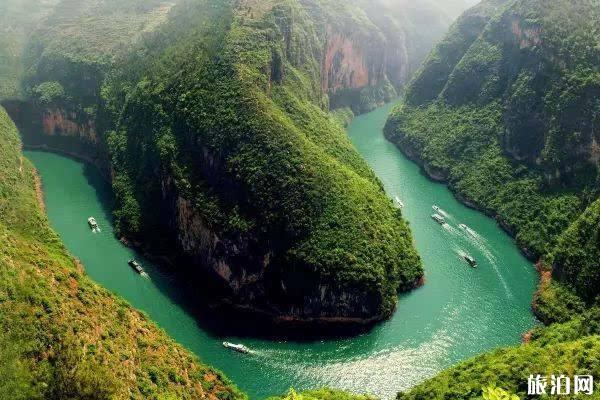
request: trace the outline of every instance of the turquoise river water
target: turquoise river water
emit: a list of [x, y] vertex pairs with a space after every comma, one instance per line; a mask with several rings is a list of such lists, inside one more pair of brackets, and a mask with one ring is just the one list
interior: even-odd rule
[[[51, 223], [71, 252], [83, 262], [89, 275], [97, 282], [128, 300], [133, 306], [144, 311], [172, 337], [195, 353], [205, 362], [223, 371], [252, 399], [263, 399], [267, 396], [285, 392], [288, 388], [305, 389], [326, 386], [373, 394], [386, 399], [392, 399], [397, 391], [408, 388], [458, 361], [496, 347], [519, 343], [522, 333], [537, 323], [529, 308], [537, 277], [533, 267], [520, 253], [512, 240], [489, 218], [460, 204], [444, 186], [430, 181], [383, 136], [382, 129], [391, 106], [387, 105], [355, 119], [348, 129], [352, 142], [382, 180], [389, 195], [398, 196], [405, 205], [404, 214], [410, 224], [426, 270], [426, 285], [400, 297], [398, 308], [392, 319], [377, 326], [370, 332], [350, 338], [301, 342], [271, 340], [219, 335], [198, 318], [175, 278], [120, 243], [114, 236], [110, 214], [111, 196], [109, 187], [92, 167], [59, 155], [34, 151], [25, 152], [41, 174], [48, 215]], [[224, 340], [243, 343], [255, 351], [254, 355], [246, 356], [224, 349], [220, 343]], [[126, 263], [132, 256], [141, 259], [150, 279], [141, 278]], [[430, 219], [434, 203], [447, 213], [448, 226], [441, 226]], [[85, 220], [94, 215], [102, 229], [101, 233], [92, 234]], [[469, 253], [479, 262], [478, 269], [470, 268], [459, 254]], [[474, 232], [468, 233], [458, 227], [459, 222], [467, 224]]]

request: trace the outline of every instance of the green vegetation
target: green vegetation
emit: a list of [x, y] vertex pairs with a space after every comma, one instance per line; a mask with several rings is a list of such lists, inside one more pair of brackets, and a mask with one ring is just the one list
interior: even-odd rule
[[560, 234], [581, 213], [584, 200], [574, 192], [548, 188], [543, 176], [538, 171], [519, 164], [504, 154], [497, 134], [503, 130], [502, 107], [496, 102], [482, 106], [470, 105], [451, 107], [442, 102], [415, 108], [405, 103], [394, 110], [387, 126], [387, 136], [407, 151], [418, 155], [419, 160], [426, 165], [431, 174], [446, 180], [453, 190], [488, 213], [495, 214], [505, 227], [516, 236], [518, 244], [533, 255], [546, 255], [555, 245]]
[[221, 374], [199, 363], [197, 359], [170, 339], [142, 314], [91, 281], [85, 274], [83, 267], [68, 254], [58, 237], [49, 227], [46, 218], [38, 204], [41, 194], [36, 192], [36, 176], [31, 164], [20, 154], [20, 143], [16, 129], [4, 110], [0, 108], [0, 239], [0, 340], [0, 398], [5, 399], [159, 399], [176, 398], [180, 399], [207, 398], [227, 399], [244, 398]]
[[298, 393], [292, 388], [285, 396], [278, 396], [267, 399], [269, 400], [376, 400], [374, 397], [366, 395], [360, 395], [324, 388], [322, 389], [306, 391]]
[[[169, 43], [159, 54], [137, 61], [150, 67], [141, 74], [115, 74], [103, 88], [107, 97], [124, 87], [132, 88], [123, 96], [108, 97], [107, 101], [121, 116], [121, 123], [107, 136], [115, 172], [114, 187], [117, 198], [116, 222], [122, 233], [135, 237], [161, 223], [153, 210], [161, 201], [161, 182], [172, 179], [175, 194], [195, 204], [199, 219], [222, 239], [246, 248], [249, 237], [261, 254], [271, 253], [266, 267], [288, 290], [275, 289], [280, 284], [266, 283], [269, 299], [277, 299], [285, 309], [304, 304], [320, 283], [356, 295], [369, 311], [356, 315], [353, 309], [332, 310], [333, 305], [323, 305], [322, 315], [342, 313], [362, 317], [390, 315], [394, 308], [398, 289], [410, 289], [423, 273], [407, 225], [386, 197], [377, 179], [352, 147], [344, 132], [321, 107], [323, 96], [317, 83], [320, 67], [311, 50], [318, 46], [313, 22], [305, 10], [294, 1], [278, 1], [254, 15], [254, 10], [206, 7], [202, 4], [187, 4], [175, 10], [167, 24], [143, 53], [150, 54], [156, 43]], [[298, 287], [298, 273], [309, 287]], [[194, 30], [185, 25], [188, 21], [200, 27]]]
[[[564, 305], [547, 303], [551, 299], [568, 299], [569, 294], [558, 295], [558, 291], [573, 290], [588, 303], [592, 303], [600, 288], [597, 273], [598, 261], [594, 259], [596, 242], [588, 227], [594, 220], [597, 208], [591, 205], [599, 194], [597, 133], [594, 129], [600, 118], [600, 82], [598, 34], [594, 28], [600, 21], [599, 9], [590, 1], [556, 1], [549, 7], [537, 0], [521, 0], [516, 2], [486, 1], [462, 16], [445, 39], [432, 53], [407, 90], [406, 101], [393, 112], [387, 127], [387, 136], [421, 161], [432, 175], [446, 180], [460, 196], [498, 218], [502, 225], [515, 235], [520, 246], [532, 256], [543, 256], [545, 265], [554, 265], [554, 277], [562, 282], [564, 286], [547, 285], [554, 295], [540, 295], [545, 301], [541, 308], [560, 310]], [[548, 320], [562, 320], [546, 314]]]
[[501, 349], [482, 355], [461, 363], [443, 372], [406, 393], [401, 393], [397, 396], [398, 400], [474, 399], [481, 399], [481, 384], [495, 384], [512, 392], [521, 398], [527, 398], [527, 380], [529, 376], [540, 374], [545, 376], [565, 374], [571, 376], [576, 374], [597, 376], [600, 372], [598, 358], [600, 354], [600, 336], [587, 336], [576, 340], [541, 346], [535, 342], [517, 347]]
[[600, 293], [600, 270], [599, 266], [600, 254], [600, 199], [594, 202], [560, 237], [557, 245], [552, 254], [552, 261], [555, 266], [555, 274], [559, 280], [571, 283], [576, 291], [586, 303], [591, 304], [596, 302]]
[[337, 122], [344, 127], [347, 127], [352, 121], [355, 115], [349, 107], [345, 107], [343, 108], [339, 108], [335, 110], [334, 109], [331, 113], [336, 122]]
[[3, 0], [0, 4], [0, 26], [2, 30], [0, 37], [0, 100], [18, 97], [21, 95], [20, 81], [23, 76], [23, 68], [21, 60], [23, 49], [27, 41], [29, 33], [33, 30], [37, 22], [49, 13], [59, 0]]
[[492, 387], [487, 387], [483, 389], [483, 400], [519, 400], [518, 396], [511, 394], [502, 389], [491, 386]]
[[485, 354], [451, 368], [406, 393], [399, 394], [398, 399], [480, 398], [481, 386], [496, 385], [525, 398], [528, 374], [598, 374], [600, 351], [597, 302], [600, 291], [600, 213], [597, 134], [595, 128], [600, 120], [600, 83], [599, 10], [594, 1], [556, 1], [551, 3], [535, 0], [499, 1], [487, 0], [463, 15], [429, 57], [408, 88], [404, 102], [393, 111], [386, 127], [386, 135], [410, 156], [420, 162], [432, 177], [446, 181], [458, 196], [496, 218], [510, 232], [528, 255], [540, 259], [541, 284], [534, 300], [534, 309], [542, 321], [552, 325], [530, 332], [530, 343]]
[[65, 92], [63, 86], [58, 82], [55, 81], [51, 82], [45, 82], [35, 87], [32, 91], [35, 97], [37, 103], [43, 105], [47, 105], [65, 100]]
[[[101, 167], [113, 170], [113, 186], [117, 201], [114, 213], [119, 233], [171, 254], [210, 261], [205, 269], [222, 262], [233, 271], [232, 281], [254, 270], [259, 276], [248, 285], [223, 284], [228, 287], [238, 287], [232, 295], [239, 304], [256, 306], [275, 314], [298, 313], [297, 318], [340, 317], [369, 320], [385, 318], [394, 311], [398, 291], [413, 288], [423, 274], [407, 225], [385, 195], [380, 182], [352, 147], [342, 127], [353, 115], [347, 108], [333, 116], [328, 112], [329, 96], [323, 92], [321, 59], [329, 24], [359, 43], [371, 37], [383, 46], [382, 33], [362, 2], [351, 2], [340, 8], [337, 2], [284, 0], [257, 2], [223, 2], [183, 1], [168, 9], [159, 1], [98, 2], [64, 0], [32, 35], [25, 57], [28, 72], [23, 84], [34, 104], [50, 110], [61, 110], [82, 127], [79, 139], [92, 146], [112, 165]], [[397, 94], [385, 73], [379, 84], [360, 89], [367, 108]], [[384, 49], [379, 47], [377, 56], [369, 54], [369, 63], [385, 62]], [[341, 306], [338, 298], [347, 293], [352, 299]], [[167, 232], [166, 241], [147, 232]], [[216, 243], [202, 239], [208, 230]], [[217, 242], [224, 243], [225, 250], [214, 251]], [[320, 305], [313, 301], [324, 295]]]

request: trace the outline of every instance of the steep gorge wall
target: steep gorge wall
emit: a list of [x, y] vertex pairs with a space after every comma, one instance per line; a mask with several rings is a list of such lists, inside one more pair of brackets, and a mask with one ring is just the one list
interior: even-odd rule
[[94, 164], [107, 179], [110, 177], [110, 161], [103, 135], [97, 127], [97, 120], [89, 115], [82, 115], [71, 107], [67, 105], [39, 106], [32, 102], [16, 100], [2, 102], [2, 104], [18, 128], [26, 148], [47, 150], [59, 152]]
[[368, 57], [369, 65], [361, 47], [348, 38], [339, 33], [328, 32], [325, 55], [325, 59], [323, 63], [322, 86], [324, 93], [333, 94], [338, 90], [343, 89], [357, 89], [377, 85], [383, 78], [383, 69], [384, 63], [383, 57], [372, 58]]

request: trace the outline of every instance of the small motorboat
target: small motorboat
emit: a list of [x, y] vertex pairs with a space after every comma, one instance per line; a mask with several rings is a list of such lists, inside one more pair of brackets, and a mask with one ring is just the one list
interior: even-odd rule
[[440, 212], [441, 212], [440, 206], [439, 208], [437, 205], [433, 205], [432, 208], [435, 211], [439, 213]]
[[94, 232], [99, 230], [99, 227], [97, 222], [94, 217], [89, 217], [88, 220], [88, 224], [92, 230]]
[[436, 213], [436, 214], [431, 215], [431, 218], [438, 223], [442, 225], [445, 224], [445, 218], [442, 216]]
[[241, 344], [235, 344], [228, 342], [223, 342], [222, 344], [225, 348], [233, 350], [244, 354], [248, 354], [250, 353], [250, 349], [245, 346]]
[[394, 200], [396, 205], [400, 208], [403, 208], [404, 207], [404, 203], [402, 202], [398, 196], [395, 196]]
[[464, 254], [463, 257], [471, 267], [475, 268], [477, 265], [477, 263], [475, 259], [469, 255], [468, 254]]
[[462, 223], [458, 225], [460, 226], [459, 227], [464, 230], [467, 231], [469, 230], [468, 226]]
[[144, 274], [144, 271], [140, 263], [133, 259], [132, 259], [128, 261], [128, 264], [139, 274]]

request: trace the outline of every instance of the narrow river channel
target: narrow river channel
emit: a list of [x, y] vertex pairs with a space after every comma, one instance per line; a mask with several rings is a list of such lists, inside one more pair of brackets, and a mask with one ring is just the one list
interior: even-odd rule
[[[194, 307], [174, 278], [120, 243], [114, 236], [110, 217], [111, 195], [110, 188], [92, 167], [56, 154], [33, 151], [25, 152], [41, 174], [48, 215], [52, 226], [61, 236], [68, 249], [83, 262], [89, 275], [97, 282], [128, 300], [135, 307], [144, 311], [173, 338], [194, 352], [205, 362], [221, 370], [254, 400], [285, 392], [291, 387], [301, 390], [326, 386], [373, 394], [385, 399], [392, 399], [398, 390], [405, 389], [459, 361], [495, 347], [519, 343], [522, 333], [536, 324], [529, 307], [537, 278], [533, 267], [520, 253], [512, 240], [489, 218], [460, 204], [444, 186], [430, 181], [383, 136], [382, 129], [391, 106], [387, 105], [355, 119], [348, 130], [352, 142], [382, 180], [389, 195], [404, 202], [404, 214], [410, 224], [426, 270], [426, 286], [400, 297], [398, 310], [391, 320], [377, 326], [370, 332], [353, 338], [306, 342], [278, 341], [218, 335], [193, 313]], [[234, 353], [220, 346], [223, 340], [243, 343], [257, 352], [249, 356]], [[149, 280], [139, 276], [126, 264], [134, 256], [142, 261], [149, 275]], [[430, 218], [434, 203], [446, 214], [447, 226], [441, 226]], [[93, 214], [103, 231], [92, 234], [86, 221]], [[460, 254], [471, 254], [478, 262], [478, 268], [470, 268]], [[473, 230], [468, 233], [459, 227], [462, 222]]]

